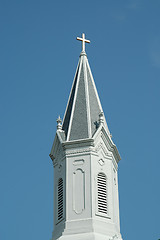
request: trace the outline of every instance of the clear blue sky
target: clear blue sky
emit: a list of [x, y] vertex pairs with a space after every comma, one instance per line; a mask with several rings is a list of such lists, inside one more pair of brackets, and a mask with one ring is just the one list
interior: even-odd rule
[[81, 43], [75, 38], [85, 32], [86, 38], [91, 40], [91, 45], [87, 44], [86, 49], [89, 61], [109, 127], [122, 158], [119, 164], [119, 184], [121, 232], [124, 240], [157, 240], [160, 236], [160, 159], [159, 155], [160, 137], [160, 0], [136, 0], [72, 1], [16, 0], [0, 0], [0, 7], [0, 157], [0, 240], [7, 240], [11, 239], [18, 240], [50, 240], [53, 227], [53, 167], [49, 155], [56, 131], [56, 120], [58, 115], [63, 116], [81, 49]]

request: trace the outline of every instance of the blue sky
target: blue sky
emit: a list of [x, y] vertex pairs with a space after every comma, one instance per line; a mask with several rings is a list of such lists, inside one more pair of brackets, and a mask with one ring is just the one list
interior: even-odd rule
[[86, 51], [101, 101], [113, 139], [119, 150], [122, 160], [119, 164], [119, 185], [121, 232], [124, 240], [133, 240], [137, 239], [156, 240], [160, 237], [160, 179], [159, 175], [160, 163], [159, 157], [160, 113], [160, 0], [138, 0], [72, 1], [54, 1], [34, 0], [22, 1], [0, 0], [0, 7], [0, 127], [0, 158], [1, 162], [0, 173], [0, 239], [5, 240], [13, 239], [20, 240], [50, 239], [53, 228], [53, 167], [49, 155], [56, 131], [56, 119], [59, 114], [63, 117], [79, 56], [81, 49], [81, 43], [75, 39], [84, 32], [91, 43], [86, 45]]

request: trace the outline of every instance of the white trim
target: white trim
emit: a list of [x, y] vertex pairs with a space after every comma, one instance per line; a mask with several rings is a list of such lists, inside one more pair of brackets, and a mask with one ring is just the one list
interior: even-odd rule
[[[85, 206], [86, 202], [85, 204], [86, 199], [85, 192], [85, 171], [80, 167], [78, 167], [73, 173], [73, 187], [72, 196], [73, 206], [72, 206], [75, 213], [78, 214], [83, 214], [81, 213], [85, 210]], [[76, 181], [75, 179], [77, 170], [78, 171], [82, 171], [80, 172], [84, 175], [82, 175], [83, 183], [82, 182], [83, 188], [83, 193], [82, 191], [83, 195], [83, 202], [81, 207], [83, 208], [79, 211], [76, 209], [76, 199], [75, 195], [76, 197], [75, 191], [76, 193], [76, 187], [78, 187], [80, 186], [76, 186], [75, 181]]]
[[64, 117], [63, 118], [62, 125], [63, 127], [64, 120], [66, 116], [67, 111], [71, 96], [73, 88], [76, 78], [77, 73], [80, 63], [80, 58], [78, 62], [78, 63], [74, 77], [74, 78], [71, 89], [68, 100], [67, 105], [65, 111]]
[[78, 86], [79, 84], [80, 74], [82, 66], [82, 60], [80, 57], [79, 68], [79, 69], [77, 77], [77, 81], [75, 91], [73, 102], [71, 113], [69, 124], [67, 138], [66, 142], [67, 141], [69, 141], [70, 136], [71, 128], [73, 117], [74, 110], [75, 108], [75, 104], [77, 96]]
[[[91, 79], [94, 89], [98, 102], [98, 104], [100, 108], [101, 112], [103, 112], [102, 106], [100, 101], [97, 89], [95, 83], [91, 70], [89, 64], [88, 60], [87, 58], [87, 63], [86, 63], [88, 67], [89, 72], [91, 77]], [[110, 133], [108, 127], [105, 117], [104, 115], [104, 119], [105, 125], [106, 127], [108, 132]]]
[[87, 115], [88, 130], [89, 138], [90, 138], [92, 137], [91, 124], [90, 107], [89, 100], [88, 82], [87, 79], [87, 71], [86, 64], [87, 60], [86, 56], [83, 57], [84, 71], [84, 75], [85, 89], [86, 99]]
[[88, 69], [91, 77], [91, 79], [95, 92], [98, 102], [100, 108], [102, 112], [103, 112], [103, 111], [100, 101], [96, 87], [92, 74], [89, 64], [88, 60], [87, 58], [86, 64], [88, 65]]

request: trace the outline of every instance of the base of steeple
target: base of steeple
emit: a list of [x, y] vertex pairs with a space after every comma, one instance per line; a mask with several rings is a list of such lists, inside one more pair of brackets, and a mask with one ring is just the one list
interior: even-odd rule
[[102, 221], [97, 221], [89, 219], [88, 220], [72, 221], [64, 222], [61, 224], [53, 231], [52, 240], [122, 240], [121, 234], [114, 224], [107, 224]]
[[66, 235], [62, 235], [62, 236], [58, 238], [54, 238], [54, 235], [52, 239], [53, 240], [122, 240], [122, 237], [115, 234], [116, 235], [110, 236], [104, 235], [96, 233], [84, 233], [82, 234], [78, 234]]

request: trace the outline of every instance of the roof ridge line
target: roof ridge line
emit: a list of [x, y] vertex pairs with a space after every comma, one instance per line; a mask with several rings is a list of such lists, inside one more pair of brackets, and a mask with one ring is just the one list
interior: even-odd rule
[[93, 77], [90, 66], [87, 58], [87, 62], [86, 65], [87, 63], [89, 73], [91, 77], [91, 79], [94, 89], [98, 102], [98, 104], [102, 112], [103, 112], [102, 106], [99, 98], [98, 91], [97, 91], [95, 83]]
[[[86, 63], [88, 70], [88, 71], [90, 75], [92, 84], [95, 92], [98, 103], [100, 110], [100, 112], [104, 112], [102, 107], [100, 99], [98, 93], [94, 79], [92, 73], [89, 63], [88, 58], [86, 62]], [[107, 123], [105, 116], [104, 117], [104, 124], [106, 128], [106, 130], [110, 133]]]
[[84, 73], [85, 87], [86, 97], [86, 101], [87, 117], [88, 133], [90, 139], [92, 137], [91, 122], [91, 117], [90, 108], [89, 93], [88, 85], [87, 76], [87, 59], [85, 58], [83, 58], [84, 68]]
[[78, 87], [80, 78], [80, 74], [82, 66], [82, 58], [80, 58], [79, 63], [78, 73], [77, 77], [77, 81], [75, 91], [73, 102], [72, 107], [70, 118], [68, 130], [66, 141], [70, 141], [69, 140], [71, 129], [71, 125], [73, 124], [71, 124], [73, 120], [73, 115], [75, 107], [76, 100], [77, 96]]
[[72, 93], [72, 92], [76, 78], [77, 73], [80, 63], [80, 59], [79, 59], [76, 70], [74, 77], [74, 79], [72, 83], [72, 85], [69, 96], [67, 104], [64, 115], [63, 119], [62, 124], [63, 125], [65, 117], [66, 117], [66, 115], [68, 107]]

